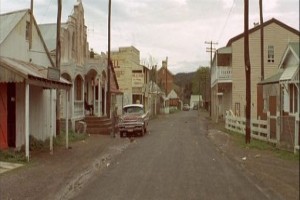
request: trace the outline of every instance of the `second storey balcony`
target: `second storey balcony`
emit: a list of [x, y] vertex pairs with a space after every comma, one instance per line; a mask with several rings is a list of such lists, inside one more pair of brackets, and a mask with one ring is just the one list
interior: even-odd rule
[[224, 83], [228, 82], [228, 83], [232, 82], [232, 56], [231, 47], [224, 47], [217, 50], [214, 56], [213, 63], [211, 71], [211, 87], [218, 83]]
[[214, 68], [213, 66], [211, 77], [211, 86], [213, 87], [215, 84], [220, 83], [232, 82], [232, 67], [226, 66], [215, 66]]

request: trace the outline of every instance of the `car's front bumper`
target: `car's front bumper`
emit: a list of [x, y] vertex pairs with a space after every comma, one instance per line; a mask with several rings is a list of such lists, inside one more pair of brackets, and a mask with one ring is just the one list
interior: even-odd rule
[[119, 124], [119, 131], [122, 132], [138, 132], [143, 130], [144, 128], [144, 123], [132, 123], [126, 124], [128, 123], [121, 123], [123, 124]]

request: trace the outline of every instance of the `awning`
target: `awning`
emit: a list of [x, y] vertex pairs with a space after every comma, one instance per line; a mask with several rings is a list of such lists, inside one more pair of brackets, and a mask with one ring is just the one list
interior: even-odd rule
[[59, 89], [69, 89], [72, 85], [70, 82], [63, 78], [59, 76], [59, 80], [53, 80], [48, 78], [48, 68], [31, 63], [18, 60], [11, 58], [4, 57], [0, 57], [0, 83], [17, 82], [22, 82], [27, 81], [29, 84], [38, 86], [46, 88]]

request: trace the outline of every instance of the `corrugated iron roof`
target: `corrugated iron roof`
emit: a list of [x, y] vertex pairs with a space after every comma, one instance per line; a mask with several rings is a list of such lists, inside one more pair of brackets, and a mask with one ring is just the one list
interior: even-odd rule
[[291, 80], [296, 73], [297, 71], [298, 68], [299, 70], [299, 66], [298, 66], [294, 65], [296, 66], [290, 66], [285, 69], [282, 75], [279, 80], [280, 81], [282, 81]]
[[[56, 41], [57, 25], [56, 23], [52, 23], [50, 24], [39, 24], [38, 26], [44, 40], [48, 49], [50, 52], [54, 50], [56, 50]], [[67, 26], [67, 24], [66, 23], [62, 23], [61, 26], [61, 28], [66, 28]]]
[[270, 84], [271, 84], [280, 82], [279, 81], [279, 80], [283, 73], [283, 71], [281, 71], [277, 73], [276, 74], [266, 79], [265, 79], [257, 84], [261, 85]]
[[72, 84], [64, 78], [60, 77], [60, 80], [51, 80], [47, 78], [47, 76], [48, 68], [31, 63], [26, 62], [11, 58], [5, 57], [0, 57], [0, 67], [2, 74], [1, 72], [0, 78], [0, 82], [22, 82], [26, 79], [27, 80], [35, 80], [36, 83], [43, 83], [40, 85], [44, 87], [55, 88], [62, 88], [60, 87], [66, 88], [71, 87]]
[[12, 12], [3, 14], [0, 15], [0, 44], [3, 42], [13, 29], [18, 23], [25, 15], [28, 11], [28, 9], [24, 10], [16, 11]]

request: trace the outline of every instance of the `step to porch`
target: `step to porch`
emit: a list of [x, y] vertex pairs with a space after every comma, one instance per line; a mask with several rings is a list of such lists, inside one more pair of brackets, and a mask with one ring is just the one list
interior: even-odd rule
[[86, 132], [89, 134], [95, 134], [110, 135], [112, 130], [112, 120], [106, 117], [87, 116], [86, 116], [84, 120], [86, 123], [87, 127]]

